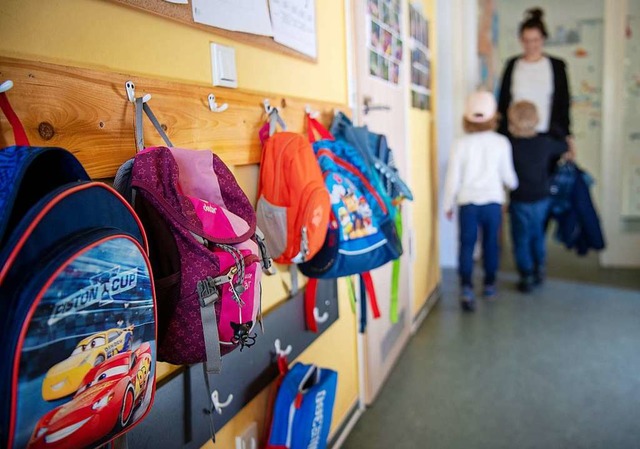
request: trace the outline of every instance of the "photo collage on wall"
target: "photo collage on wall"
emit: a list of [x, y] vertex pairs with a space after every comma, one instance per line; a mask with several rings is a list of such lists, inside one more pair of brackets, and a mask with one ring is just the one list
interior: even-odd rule
[[403, 55], [403, 44], [401, 34], [401, 26], [402, 22], [400, 0], [367, 0], [367, 16], [369, 59], [369, 71], [370, 75], [396, 85], [400, 83], [400, 71]]
[[411, 4], [409, 6], [410, 32], [411, 68], [411, 89], [412, 107], [424, 110], [431, 110], [431, 63], [429, 45], [429, 29], [428, 22], [420, 11]]

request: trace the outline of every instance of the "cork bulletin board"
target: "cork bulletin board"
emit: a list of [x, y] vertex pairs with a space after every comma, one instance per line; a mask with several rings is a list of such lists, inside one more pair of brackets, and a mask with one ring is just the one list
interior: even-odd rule
[[304, 60], [315, 63], [318, 59], [306, 55], [275, 41], [272, 37], [256, 35], [248, 33], [233, 31], [206, 25], [195, 22], [193, 18], [191, 0], [188, 0], [188, 4], [178, 4], [172, 3], [162, 0], [107, 0], [109, 1], [146, 12], [202, 30], [206, 31], [219, 36], [250, 45], [260, 47], [275, 52], [284, 54]]

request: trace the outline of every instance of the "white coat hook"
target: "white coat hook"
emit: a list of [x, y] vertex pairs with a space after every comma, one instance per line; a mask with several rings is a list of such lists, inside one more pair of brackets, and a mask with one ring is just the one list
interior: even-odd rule
[[11, 80], [7, 80], [0, 84], [0, 93], [3, 93], [9, 91], [14, 85], [12, 81]]
[[222, 402], [220, 402], [219, 398], [219, 394], [217, 390], [214, 390], [211, 395], [211, 398], [213, 406], [215, 410], [218, 414], [222, 414], [222, 409], [228, 407], [231, 403], [233, 400], [233, 394], [229, 395], [226, 401]]
[[126, 94], [127, 92], [127, 97], [129, 102], [135, 102], [135, 86], [133, 82], [128, 80], [125, 84]]
[[314, 318], [316, 322], [321, 324], [325, 322], [329, 319], [329, 313], [325, 311], [321, 316], [317, 307], [315, 307], [313, 311]]
[[271, 107], [270, 101], [269, 99], [265, 99], [263, 102], [264, 108], [267, 115], [269, 115], [275, 108], [276, 110], [278, 109], [272, 106]]
[[285, 350], [282, 350], [281, 343], [280, 339], [276, 339], [274, 344], [275, 344], [276, 355], [281, 356], [288, 356], [292, 351], [292, 346], [288, 345]]
[[216, 101], [216, 99], [213, 93], [208, 94], [208, 100], [209, 108], [212, 112], [216, 112], [218, 113], [223, 112], [228, 109], [228, 105], [229, 104], [225, 103], [219, 106]]
[[319, 111], [316, 111], [312, 109], [309, 105], [306, 105], [305, 109], [305, 113], [311, 118], [313, 119], [317, 119], [319, 117], [320, 113]]
[[[125, 83], [125, 87], [127, 95], [128, 101], [133, 102], [131, 103], [135, 102], [136, 98], [135, 93], [135, 85], [132, 81], [128, 81]], [[143, 97], [143, 103], [144, 103], [148, 102], [151, 98], [151, 94], [145, 94]]]

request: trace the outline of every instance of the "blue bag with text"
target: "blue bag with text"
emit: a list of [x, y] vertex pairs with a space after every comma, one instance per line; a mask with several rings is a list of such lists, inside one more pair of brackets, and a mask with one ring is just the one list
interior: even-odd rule
[[266, 449], [326, 449], [331, 424], [337, 386], [337, 373], [333, 370], [297, 363], [284, 374], [280, 381], [273, 408], [269, 411], [272, 415]]
[[13, 127], [16, 145], [0, 150], [0, 361], [0, 447], [9, 449], [36, 448], [68, 449], [100, 447], [124, 433], [144, 418], [152, 405], [155, 392], [156, 330], [155, 298], [145, 233], [135, 213], [119, 194], [106, 184], [92, 181], [76, 157], [65, 149], [29, 146], [26, 134], [4, 93], [0, 93], [0, 106]]

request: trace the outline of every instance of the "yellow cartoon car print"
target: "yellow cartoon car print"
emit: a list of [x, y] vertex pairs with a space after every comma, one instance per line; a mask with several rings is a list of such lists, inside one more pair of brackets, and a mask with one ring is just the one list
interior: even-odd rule
[[99, 365], [109, 358], [121, 352], [129, 350], [131, 346], [133, 333], [133, 325], [123, 329], [115, 328], [89, 336], [80, 341], [68, 358], [58, 363], [48, 370], [42, 385], [42, 398], [48, 401], [56, 400], [75, 393], [79, 387], [86, 374], [95, 366]]

